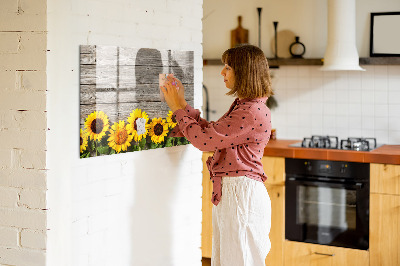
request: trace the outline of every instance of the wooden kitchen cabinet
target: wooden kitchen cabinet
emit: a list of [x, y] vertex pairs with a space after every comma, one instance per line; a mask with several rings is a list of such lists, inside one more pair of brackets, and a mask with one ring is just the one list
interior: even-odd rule
[[400, 195], [400, 165], [382, 164], [378, 164], [370, 163], [370, 189], [371, 193], [380, 193], [385, 194]]
[[391, 195], [377, 194], [373, 193], [370, 197], [370, 254], [371, 266], [385, 266], [400, 265], [400, 200], [400, 196], [396, 195]]
[[378, 164], [370, 164], [371, 170], [370, 176], [371, 182], [370, 207], [370, 266], [383, 266], [400, 265], [400, 183], [400, 165]]
[[345, 248], [313, 244], [290, 241], [286, 240], [284, 244], [285, 248], [284, 249], [285, 254], [284, 265], [287, 266], [355, 266], [365, 266], [369, 265], [369, 255], [368, 251]]
[[202, 257], [211, 258], [212, 252], [212, 207], [213, 205], [211, 201], [212, 191], [212, 183], [210, 180], [210, 175], [206, 163], [208, 157], [214, 154], [211, 152], [204, 152], [202, 156], [203, 166], [203, 179], [202, 184], [203, 188], [202, 197], [202, 230], [201, 241]]
[[283, 186], [271, 185], [265, 184], [271, 201], [271, 228], [269, 236], [271, 243], [271, 249], [268, 254], [266, 258], [266, 266], [270, 266], [283, 265], [284, 236], [285, 234], [285, 224], [284, 220], [285, 216], [284, 209], [285, 211], [285, 201], [284, 203], [285, 195], [285, 187]]
[[[284, 223], [284, 182], [285, 178], [284, 171], [284, 165], [285, 159], [282, 157], [263, 157], [262, 161], [264, 168], [264, 170], [268, 178], [265, 184], [266, 187], [271, 200], [272, 210], [272, 216], [270, 238], [272, 247], [266, 259], [266, 266], [272, 266], [283, 265]], [[213, 156], [211, 152], [203, 152], [203, 179], [202, 210], [202, 257], [210, 258], [212, 254], [212, 205], [211, 201], [212, 189], [212, 184], [209, 179], [210, 179], [209, 173], [206, 165], [206, 161], [209, 156]]]
[[261, 161], [262, 162], [264, 171], [268, 178], [265, 182], [265, 184], [274, 185], [285, 185], [285, 158], [281, 157], [278, 157], [264, 156]]
[[271, 249], [266, 259], [266, 266], [270, 266], [283, 265], [284, 236], [285, 234], [285, 187], [284, 188], [285, 180], [285, 158], [281, 157], [277, 157], [263, 156], [262, 161], [264, 171], [268, 177], [265, 183], [271, 202], [271, 230], [269, 235], [271, 243]]

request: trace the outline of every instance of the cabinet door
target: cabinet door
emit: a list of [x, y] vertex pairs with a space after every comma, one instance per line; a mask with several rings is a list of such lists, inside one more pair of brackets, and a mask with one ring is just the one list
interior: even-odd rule
[[283, 265], [284, 236], [285, 230], [284, 224], [285, 211], [284, 213], [285, 199], [285, 191], [284, 186], [277, 186], [265, 184], [271, 201], [271, 209], [272, 207], [271, 216], [271, 230], [269, 236], [271, 243], [271, 249], [266, 258], [266, 266], [272, 266]]
[[365, 266], [369, 265], [369, 255], [368, 251], [344, 248], [312, 244], [289, 241], [285, 241], [285, 266], [355, 266]]
[[202, 184], [203, 188], [202, 197], [202, 241], [201, 239], [202, 245], [202, 257], [211, 258], [212, 250], [212, 205], [211, 201], [212, 191], [212, 184], [210, 181], [210, 177], [208, 169], [206, 165], [206, 162], [209, 156], [212, 156], [213, 153], [209, 152], [204, 152], [202, 157], [203, 165], [203, 179]]
[[393, 195], [371, 194], [370, 199], [370, 254], [371, 266], [385, 266], [400, 265], [400, 196]]
[[284, 185], [285, 183], [285, 158], [281, 157], [276, 157], [264, 156], [261, 161], [262, 162], [264, 171], [268, 178], [267, 179], [265, 183], [267, 184], [280, 185]]
[[380, 164], [374, 164], [370, 163], [370, 189], [371, 193], [380, 193], [396, 195], [400, 195], [400, 165]]

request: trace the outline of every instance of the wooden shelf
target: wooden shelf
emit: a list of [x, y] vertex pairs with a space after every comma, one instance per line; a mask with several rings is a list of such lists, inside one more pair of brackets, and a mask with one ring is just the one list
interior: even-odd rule
[[360, 65], [400, 65], [400, 57], [368, 57], [366, 58], [360, 58]]
[[[277, 58], [279, 59], [272, 58], [268, 58], [268, 62], [270, 67], [278, 67], [281, 65], [322, 65], [322, 59], [320, 58]], [[220, 59], [205, 59], [204, 58], [203, 63], [204, 66], [209, 65], [222, 65], [222, 63]]]
[[[277, 59], [273, 58], [269, 58], [268, 60], [270, 68], [276, 68], [280, 66], [299, 65], [323, 65], [323, 58], [279, 58]], [[359, 59], [360, 65], [400, 65], [400, 57], [368, 57]], [[207, 66], [218, 65], [222, 65], [221, 59], [203, 59], [203, 66], [209, 65]]]
[[268, 60], [270, 67], [278, 67], [282, 65], [323, 65], [322, 59], [320, 58], [279, 58], [277, 59], [273, 58], [269, 58]]

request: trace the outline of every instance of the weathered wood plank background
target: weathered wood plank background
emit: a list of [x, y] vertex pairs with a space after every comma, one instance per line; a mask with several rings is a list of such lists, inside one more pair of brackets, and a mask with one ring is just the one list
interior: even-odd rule
[[80, 50], [80, 123], [82, 128], [88, 115], [95, 111], [103, 111], [109, 118], [111, 124], [120, 120], [126, 120], [132, 110], [138, 108], [147, 113], [150, 118], [166, 117], [169, 110], [168, 105], [160, 100], [159, 79], [159, 74], [166, 73], [173, 73], [175, 77], [181, 80], [185, 88], [185, 97], [189, 104], [193, 105], [194, 95], [194, 51], [182, 51], [160, 50], [144, 48], [131, 48], [111, 46], [81, 45]]

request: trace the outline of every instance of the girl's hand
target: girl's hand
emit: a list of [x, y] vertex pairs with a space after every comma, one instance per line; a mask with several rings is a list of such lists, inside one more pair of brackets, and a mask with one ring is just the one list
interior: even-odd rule
[[184, 96], [185, 90], [184, 86], [183, 85], [180, 80], [174, 77], [172, 78], [171, 79], [171, 80], [176, 82], [179, 89], [178, 91], [178, 95], [180, 99], [180, 103], [182, 107], [183, 106], [186, 107], [187, 103]]
[[[182, 96], [181, 98], [182, 92], [178, 92], [182, 89], [179, 86], [180, 82], [175, 85], [179, 85], [177, 86], [176, 86], [171, 83], [176, 82], [175, 79], [168, 77], [166, 81], [164, 86], [160, 87], [164, 95], [165, 100], [172, 112], [174, 112], [179, 109], [184, 109], [187, 105], [183, 105], [184, 97], [182, 102]], [[179, 87], [178, 91], [177, 87]]]

